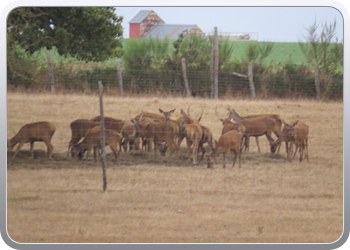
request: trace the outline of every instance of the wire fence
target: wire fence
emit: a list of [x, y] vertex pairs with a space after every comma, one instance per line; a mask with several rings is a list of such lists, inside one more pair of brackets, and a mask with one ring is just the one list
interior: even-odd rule
[[[60, 92], [78, 92], [89, 93], [98, 91], [98, 81], [102, 81], [106, 92], [118, 94], [127, 94], [131, 95], [144, 94], [156, 95], [161, 94], [167, 94], [177, 96], [187, 96], [182, 70], [129, 71], [123, 70], [119, 76], [117, 69], [101, 70], [97, 69], [81, 73], [81, 76], [68, 72], [64, 73], [54, 67], [54, 77], [53, 78], [47, 73], [38, 73], [33, 77], [34, 81], [16, 77], [8, 78], [8, 88], [15, 88], [21, 86], [30, 89], [44, 91], [52, 91], [52, 79], [55, 79], [55, 91]], [[275, 73], [261, 72], [255, 70], [259, 72], [253, 73], [253, 81], [257, 98], [267, 99], [270, 98], [317, 98], [314, 73], [308, 70], [304, 70], [304, 72], [290, 73], [289, 74], [283, 71]], [[218, 76], [218, 98], [227, 96], [242, 97], [251, 97], [251, 92], [249, 79], [233, 73], [228, 70], [223, 71], [219, 69]], [[199, 71], [187, 70], [186, 75], [190, 92], [193, 97], [210, 98], [212, 81], [209, 71]], [[321, 93], [324, 98], [331, 99], [341, 99], [343, 95], [343, 74], [333, 76], [331, 79], [321, 77], [320, 82]]]

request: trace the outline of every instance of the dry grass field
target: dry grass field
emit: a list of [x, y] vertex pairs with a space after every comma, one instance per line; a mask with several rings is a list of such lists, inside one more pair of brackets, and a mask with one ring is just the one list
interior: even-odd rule
[[152, 153], [142, 151], [122, 153], [119, 162], [115, 163], [111, 151], [107, 146], [107, 191], [103, 193], [102, 171], [101, 164], [94, 162], [92, 158], [83, 162], [66, 156], [70, 134], [69, 122], [79, 118], [91, 118], [99, 114], [99, 95], [55, 94], [41, 93], [37, 94], [9, 93], [7, 95], [7, 135], [9, 139], [26, 123], [44, 120], [52, 122], [57, 128], [52, 140], [54, 152], [52, 161], [45, 159], [46, 147], [42, 142], [35, 143], [35, 160], [30, 159], [29, 145], [27, 143], [13, 161], [8, 153], [7, 170], [7, 224], [8, 234], [13, 241], [24, 243], [82, 243], [296, 243], [330, 243], [338, 240], [343, 230], [343, 102], [320, 102], [312, 100], [239, 100], [231, 98], [220, 100], [212, 100], [192, 98], [142, 97], [126, 97], [104, 96], [105, 116], [128, 119], [142, 111], [158, 112], [158, 108], [165, 110], [176, 108], [173, 118], [179, 117], [181, 108], [186, 110], [191, 103], [191, 116], [197, 118], [204, 107], [202, 124], [210, 128], [215, 140], [220, 136], [222, 125], [215, 113], [216, 106], [221, 119], [226, 117], [226, 106], [233, 106], [240, 115], [275, 113], [281, 115], [286, 122], [297, 120], [307, 121], [310, 127], [309, 144], [309, 160], [288, 162], [283, 144], [280, 153], [271, 159], [266, 137], [259, 138], [262, 153], [258, 153], [254, 137], [250, 141], [250, 150], [242, 155], [242, 167], [231, 168], [233, 156], [229, 156], [226, 170], [222, 168], [222, 155], [218, 157], [219, 163], [212, 169], [207, 169], [205, 160], [194, 167], [187, 162], [185, 142], [182, 143], [180, 153], [168, 159], [159, 155], [154, 159]]

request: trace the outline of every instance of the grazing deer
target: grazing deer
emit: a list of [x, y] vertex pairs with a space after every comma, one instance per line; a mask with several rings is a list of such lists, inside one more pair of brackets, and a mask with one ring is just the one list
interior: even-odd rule
[[187, 151], [188, 161], [190, 161], [190, 148], [192, 145], [193, 165], [197, 164], [197, 158], [199, 150], [199, 146], [200, 142], [202, 139], [203, 133], [201, 125], [199, 123], [202, 117], [203, 112], [202, 108], [202, 113], [200, 117], [191, 124], [187, 125], [185, 129], [185, 136], [187, 144]]
[[67, 154], [67, 158], [69, 154], [71, 148], [78, 143], [81, 139], [81, 138], [85, 137], [86, 132], [90, 129], [97, 126], [100, 126], [100, 121], [96, 122], [86, 119], [78, 119], [72, 122], [71, 122], [70, 126], [72, 135], [71, 134], [71, 139], [69, 142], [69, 144]]
[[304, 154], [304, 151], [306, 151], [306, 157], [307, 161], [309, 159], [308, 154], [308, 144], [309, 126], [304, 122], [300, 121], [296, 121], [292, 126], [287, 125], [287, 127], [289, 131], [289, 135], [291, 138], [291, 144], [295, 144], [296, 146], [293, 158], [294, 160], [297, 151], [299, 147], [300, 160], [299, 158], [300, 163], [301, 162], [303, 158]]
[[[104, 125], [105, 129], [109, 129], [114, 130], [120, 133], [123, 126], [125, 122], [126, 121], [120, 120], [122, 119], [117, 119], [109, 117], [104, 117]], [[91, 121], [100, 122], [101, 119], [100, 116], [97, 116], [93, 118], [92, 117]]]
[[42, 141], [46, 144], [47, 148], [47, 153], [49, 160], [52, 157], [53, 147], [51, 143], [51, 139], [55, 132], [55, 126], [49, 122], [43, 121], [41, 122], [37, 122], [24, 125], [18, 132], [15, 136], [8, 140], [7, 141], [7, 147], [11, 153], [14, 146], [19, 143], [19, 144], [12, 158], [13, 160], [17, 154], [24, 144], [29, 142], [30, 144], [31, 157], [34, 159], [34, 141]]
[[[87, 151], [86, 158], [86, 160], [89, 156], [92, 149], [94, 149], [94, 157], [95, 163], [97, 158], [96, 155], [96, 149], [98, 148], [102, 148], [101, 142], [101, 127], [99, 126], [88, 131], [85, 137], [82, 142], [79, 143], [72, 148], [73, 153], [78, 155], [81, 160], [85, 151]], [[122, 135], [116, 131], [115, 130], [105, 129], [105, 146], [109, 145], [109, 146], [114, 154], [116, 162], [117, 161], [119, 156], [118, 143], [119, 145], [122, 138]]]
[[232, 107], [231, 109], [227, 108], [229, 111], [227, 117], [230, 121], [232, 119], [238, 123], [240, 123], [246, 127], [245, 138], [245, 146], [247, 151], [249, 151], [249, 137], [254, 135], [258, 147], [258, 151], [260, 154], [260, 148], [259, 144], [258, 137], [265, 134], [271, 144], [273, 140], [271, 136], [272, 131], [278, 138], [281, 133], [281, 131], [283, 120], [279, 115], [272, 114], [260, 115], [254, 115], [243, 117], [239, 116], [237, 112]]
[[226, 168], [226, 155], [230, 152], [228, 151], [234, 152], [235, 155], [232, 167], [235, 165], [237, 158], [239, 159], [239, 167], [241, 167], [242, 142], [242, 139], [243, 135], [240, 131], [234, 130], [232, 130], [220, 136], [219, 141], [217, 142], [215, 147], [211, 154], [208, 156], [207, 160], [208, 168], [212, 168], [213, 164], [217, 162], [216, 158], [218, 154], [223, 153], [223, 168]]
[[[281, 145], [282, 142], [285, 142], [287, 156], [289, 156], [290, 150], [292, 150], [289, 146], [292, 139], [292, 138], [289, 133], [289, 129], [290, 125], [284, 122], [283, 121], [284, 125], [283, 129], [280, 135], [271, 145], [271, 152], [272, 154], [276, 153], [277, 148], [279, 149]], [[293, 121], [292, 124], [295, 124], [296, 121]]]
[[134, 120], [131, 120], [130, 123], [125, 123], [122, 128], [121, 131], [122, 137], [122, 141], [120, 146], [123, 147], [123, 148], [126, 153], [127, 149], [128, 144], [129, 146], [129, 151], [132, 151], [135, 147], [135, 150], [139, 150], [140, 148], [140, 127], [139, 123]]

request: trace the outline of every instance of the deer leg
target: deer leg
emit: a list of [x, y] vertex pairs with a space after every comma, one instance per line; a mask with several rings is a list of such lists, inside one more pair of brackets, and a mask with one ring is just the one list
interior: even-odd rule
[[307, 138], [305, 142], [306, 152], [306, 156], [307, 162], [309, 160], [308, 153], [308, 140]]
[[260, 148], [259, 143], [258, 136], [255, 136], [256, 143], [258, 148], [258, 153], [260, 153]]
[[190, 148], [192, 144], [192, 141], [188, 139], [186, 139], [187, 147], [187, 155], [188, 161], [192, 160], [190, 158]]
[[293, 155], [292, 159], [294, 159], [299, 148], [299, 144], [297, 143], [295, 143], [295, 151]]
[[[244, 138], [245, 142], [244, 144], [245, 146], [245, 151], [249, 152], [249, 136], [245, 136]], [[243, 141], [243, 138], [242, 139]]]
[[198, 142], [194, 142], [196, 143], [193, 143], [193, 164], [196, 165], [197, 163], [197, 159], [199, 148]]
[[223, 153], [223, 167], [225, 170], [226, 166], [226, 149]]
[[232, 167], [233, 168], [236, 162], [237, 158], [237, 151], [235, 150], [233, 150], [234, 154], [234, 158], [233, 162]]
[[[51, 159], [52, 157], [53, 148], [52, 144], [51, 144], [49, 139], [47, 140], [45, 140], [44, 143], [45, 143], [47, 147], [47, 151], [48, 159]], [[34, 142], [33, 143], [34, 145]]]
[[240, 169], [241, 166], [241, 157], [242, 155], [241, 146], [238, 150], [239, 166]]
[[117, 162], [119, 157], [119, 153], [117, 149], [117, 145], [111, 144], [109, 145], [111, 149], [114, 154], [115, 158], [116, 163]]
[[302, 141], [299, 147], [299, 151], [300, 157], [299, 161], [301, 162], [303, 157], [303, 153], [304, 149], [303, 151], [304, 145], [304, 144]]
[[202, 152], [202, 157], [201, 155], [200, 161], [202, 161], [205, 153], [205, 148], [204, 150], [203, 142], [198, 148], [198, 156], [199, 154], [199, 148], [200, 148]]

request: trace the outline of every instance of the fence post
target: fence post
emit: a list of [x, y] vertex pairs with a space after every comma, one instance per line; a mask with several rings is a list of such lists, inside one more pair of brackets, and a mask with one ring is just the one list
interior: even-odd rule
[[218, 78], [219, 60], [219, 49], [218, 38], [218, 34], [217, 27], [214, 27], [214, 41], [215, 39], [214, 46], [215, 44], [214, 48], [215, 52], [214, 53], [214, 99], [218, 99]]
[[185, 87], [187, 92], [187, 97], [190, 97], [191, 96], [191, 92], [189, 86], [187, 75], [186, 67], [185, 58], [182, 58], [182, 68], [184, 80]]
[[51, 92], [54, 93], [56, 93], [55, 83], [53, 71], [51, 59], [51, 55], [48, 51], [47, 56], [48, 65], [49, 75], [49, 79], [51, 88]]
[[117, 67], [118, 81], [119, 83], [120, 91], [122, 95], [124, 94], [123, 87], [122, 72], [121, 73], [120, 59], [117, 59], [117, 63], [116, 61]]
[[315, 76], [314, 74], [315, 79], [316, 95], [316, 96], [319, 101], [321, 97], [320, 96], [320, 87], [319, 74], [319, 70], [318, 65], [315, 65], [315, 74], [314, 72]]
[[99, 89], [99, 93], [100, 99], [99, 97], [100, 103], [100, 117], [101, 135], [101, 141], [102, 161], [103, 179], [103, 191], [106, 191], [107, 187], [106, 167], [106, 163], [105, 144], [105, 137], [104, 120], [103, 101], [103, 86], [101, 81], [98, 81]]
[[248, 76], [249, 82], [251, 93], [252, 98], [255, 98], [256, 96], [255, 88], [253, 80], [253, 66], [252, 62], [249, 62], [248, 67]]

